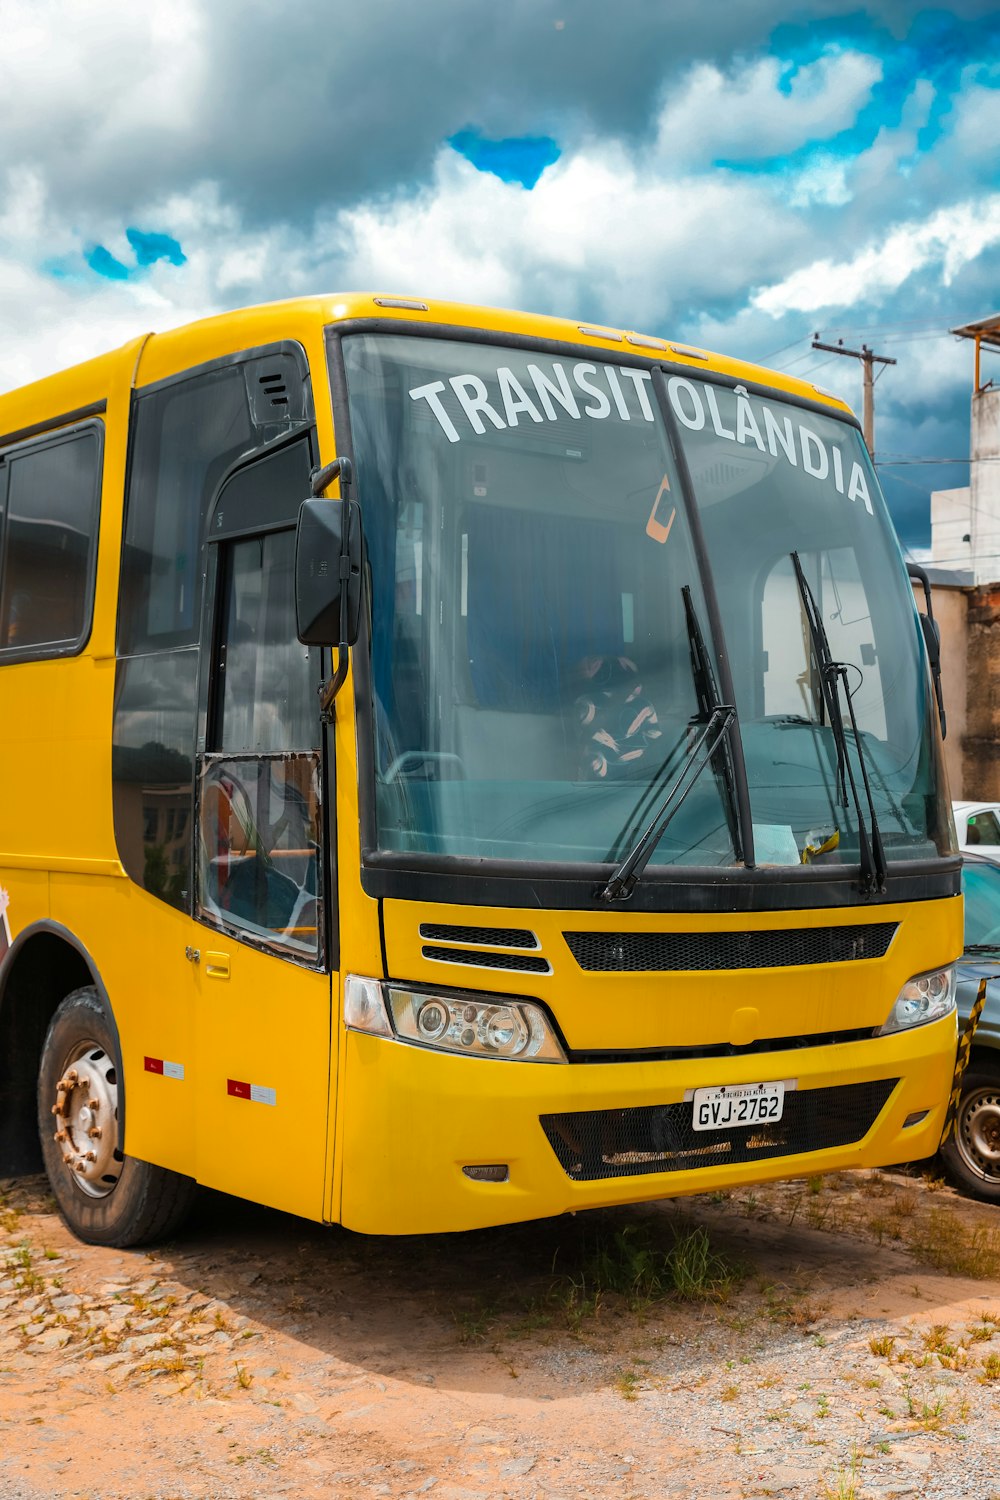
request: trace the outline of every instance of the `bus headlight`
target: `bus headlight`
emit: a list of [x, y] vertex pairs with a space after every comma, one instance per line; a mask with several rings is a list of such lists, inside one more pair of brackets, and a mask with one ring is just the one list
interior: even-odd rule
[[348, 974], [344, 992], [344, 1020], [348, 1028], [385, 1036], [394, 1034], [404, 1040], [465, 1055], [523, 1061], [566, 1062], [565, 1054], [543, 1009], [530, 1001], [479, 994], [444, 995]]
[[886, 1035], [937, 1020], [955, 1011], [955, 967], [949, 966], [913, 977], [903, 986], [886, 1021], [877, 1034]]
[[482, 995], [445, 996], [388, 984], [385, 988], [394, 1027], [400, 1037], [433, 1047], [474, 1056], [523, 1060], [565, 1062], [565, 1057], [548, 1019], [541, 1007], [528, 1001]]

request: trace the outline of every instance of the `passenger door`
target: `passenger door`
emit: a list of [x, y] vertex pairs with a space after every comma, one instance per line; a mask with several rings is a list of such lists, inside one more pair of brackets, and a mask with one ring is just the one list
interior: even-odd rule
[[200, 729], [196, 760], [195, 916], [204, 937], [197, 967], [198, 1178], [214, 1187], [314, 1218], [321, 1218], [329, 1115], [333, 1099], [330, 967], [332, 934], [325, 807], [318, 655], [296, 639], [294, 593], [295, 522], [299, 504], [308, 494], [313, 453], [308, 435], [278, 441], [225, 480], [210, 519]]

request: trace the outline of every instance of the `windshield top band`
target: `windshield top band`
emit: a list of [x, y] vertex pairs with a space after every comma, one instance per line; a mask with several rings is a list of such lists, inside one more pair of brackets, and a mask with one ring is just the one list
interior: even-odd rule
[[627, 346], [603, 349], [591, 345], [511, 333], [506, 331], [445, 324], [411, 323], [395, 318], [372, 317], [328, 325], [325, 333], [329, 344], [338, 346], [343, 338], [367, 334], [436, 339], [550, 354], [594, 359], [606, 364], [612, 355], [615, 365], [628, 365], [651, 373], [657, 370], [712, 383], [731, 390], [739, 387], [762, 398], [778, 396], [787, 405], [826, 416], [862, 432], [860, 420], [849, 410], [797, 392], [778, 390], [772, 382], [756, 381], [746, 375], [734, 375], [689, 362], [654, 356], [654, 350], [643, 356]]

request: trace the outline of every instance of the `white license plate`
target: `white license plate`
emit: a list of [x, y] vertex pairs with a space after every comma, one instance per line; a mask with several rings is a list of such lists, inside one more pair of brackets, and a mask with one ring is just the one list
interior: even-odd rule
[[782, 1117], [785, 1086], [784, 1081], [712, 1087], [696, 1089], [693, 1094], [693, 1128], [697, 1131], [752, 1126], [779, 1121]]

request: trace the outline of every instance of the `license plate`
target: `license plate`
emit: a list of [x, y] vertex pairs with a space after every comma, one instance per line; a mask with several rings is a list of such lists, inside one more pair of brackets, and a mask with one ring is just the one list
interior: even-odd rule
[[782, 1117], [785, 1086], [784, 1081], [712, 1087], [696, 1089], [693, 1094], [693, 1129], [699, 1131], [751, 1126], [779, 1121]]

